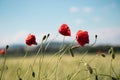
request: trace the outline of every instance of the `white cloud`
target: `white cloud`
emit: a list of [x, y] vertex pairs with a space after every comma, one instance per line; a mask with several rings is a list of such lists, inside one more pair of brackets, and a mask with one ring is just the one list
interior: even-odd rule
[[99, 35], [98, 36], [98, 38], [97, 43], [100, 44], [100, 43], [103, 44], [108, 44], [112, 45], [110, 44], [115, 45], [120, 45], [120, 28], [116, 28], [112, 27], [113, 28], [109, 27], [105, 27], [107, 28], [103, 28], [95, 30], [95, 29], [91, 31], [90, 30], [90, 35], [91, 41], [95, 34]]
[[89, 13], [93, 11], [93, 8], [89, 7], [86, 7], [82, 8], [83, 11], [87, 13]]
[[83, 24], [85, 22], [81, 19], [76, 19], [75, 22], [75, 24]]
[[87, 13], [89, 13], [93, 11], [93, 8], [91, 7], [87, 7], [79, 8], [75, 6], [74, 6], [70, 8], [70, 12], [72, 13], [76, 13], [80, 11]]
[[115, 3], [111, 3], [110, 6], [112, 8], [116, 8], [117, 5]]
[[99, 22], [101, 21], [101, 18], [99, 17], [93, 17], [93, 21], [98, 23]]
[[13, 34], [8, 35], [1, 38], [0, 40], [1, 42], [0, 41], [0, 46], [3, 46], [12, 44], [21, 43], [25, 42], [25, 37], [26, 37], [28, 33], [25, 31], [21, 31], [17, 33], [13, 35]]
[[79, 10], [79, 8], [74, 6], [70, 8], [70, 12], [75, 13], [77, 13]]
[[109, 4], [104, 6], [103, 9], [104, 11], [109, 10], [111, 10], [112, 8], [112, 10], [116, 8], [117, 6], [117, 4], [115, 3], [111, 3]]

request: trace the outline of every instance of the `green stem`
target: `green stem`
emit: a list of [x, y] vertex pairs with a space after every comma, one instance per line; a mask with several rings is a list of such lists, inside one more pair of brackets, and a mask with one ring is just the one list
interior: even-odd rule
[[42, 49], [44, 43], [42, 39], [41, 48], [41, 52], [39, 52], [43, 55], [39, 57], [39, 69], [38, 76], [38, 80], [42, 79], [41, 78], [41, 71], [43, 63], [44, 55], [44, 53]]
[[[57, 80], [57, 75], [58, 67], [60, 63], [62, 56], [63, 55], [60, 55], [58, 60], [57, 63], [55, 73], [55, 80]], [[64, 46], [65, 37], [64, 35], [62, 45], [60, 47], [60, 51]]]
[[37, 57], [42, 47], [43, 42], [42, 42], [35, 56], [35, 58], [33, 62], [33, 67], [37, 59]]
[[111, 75], [103, 74], [97, 74], [100, 76], [106, 76], [111, 78], [112, 76]]
[[79, 71], [75, 72], [69, 80], [73, 80], [75, 77], [76, 76], [83, 70], [77, 70]]
[[45, 52], [46, 51], [51, 42], [55, 40], [54, 39], [58, 36], [58, 34], [49, 42], [48, 43], [45, 48]]
[[[57, 75], [58, 67], [62, 58], [66, 51], [70, 49], [73, 45], [75, 40], [73, 40], [73, 42], [67, 46], [67, 47], [62, 53], [61, 55], [60, 53], [59, 59], [58, 59], [56, 68], [55, 73], [55, 80], [57, 80]], [[63, 47], [61, 48], [64, 48], [64, 44], [62, 45]], [[64, 42], [64, 37], [63, 39], [63, 44]]]
[[[42, 49], [43, 43], [47, 42], [48, 36], [44, 41], [42, 38], [42, 42], [35, 56], [35, 58], [33, 62], [33, 67], [35, 63], [38, 55], [41, 49]], [[43, 38], [44, 38], [44, 37], [43, 36]]]
[[[26, 51], [21, 63], [18, 67], [18, 68], [23, 65], [25, 59], [28, 53], [28, 51], [27, 51]], [[27, 50], [27, 46], [26, 45], [26, 50]]]
[[6, 54], [5, 52], [4, 59], [3, 65], [1, 71], [0, 80], [2, 80], [2, 77], [4, 73], [6, 60]]
[[88, 63], [90, 63], [96, 58], [97, 54], [90, 60], [89, 61]]
[[113, 59], [111, 59], [111, 68], [116, 77], [118, 78], [118, 76], [113, 67], [112, 63]]

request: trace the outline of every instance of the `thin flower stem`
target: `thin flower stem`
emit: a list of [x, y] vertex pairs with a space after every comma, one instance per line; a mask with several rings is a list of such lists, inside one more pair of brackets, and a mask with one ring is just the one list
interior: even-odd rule
[[[38, 55], [39, 55], [41, 48], [42, 50], [43, 43], [44, 43], [47, 41], [48, 37], [44, 40], [46, 41], [42, 40], [42, 42], [35, 56], [35, 58], [33, 62], [33, 67], [35, 63]], [[43, 42], [43, 41], [44, 41], [45, 42]]]
[[42, 47], [42, 42], [35, 56], [35, 58], [33, 62], [33, 66], [32, 64], [33, 67], [37, 59], [38, 54], [39, 54]]
[[98, 74], [96, 68], [93, 68], [94, 72], [95, 70], [95, 75], [97, 75]]
[[[53, 57], [57, 55], [62, 51], [64, 50], [65, 46], [63, 46], [58, 52], [54, 53], [55, 54], [51, 57], [52, 58], [48, 60], [48, 62], [49, 60], [48, 65], [49, 63], [53, 58]], [[72, 42], [72, 46], [73, 44], [75, 40]], [[64, 38], [63, 41], [64, 43]], [[56, 38], [56, 37], [55, 36], [55, 38]], [[53, 38], [53, 40], [54, 40], [54, 39]]]
[[[25, 54], [20, 65], [18, 67], [22, 66], [26, 57], [28, 53], [28, 51], [26, 51]], [[28, 49], [28, 46], [26, 46], [26, 50]]]
[[41, 71], [43, 63], [44, 55], [43, 49], [42, 48], [43, 48], [44, 40], [42, 40], [41, 46], [41, 52], [39, 52], [43, 55], [39, 57], [39, 69], [38, 76], [38, 80], [42, 79], [41, 78]]
[[[74, 39], [73, 42], [67, 46], [67, 47], [64, 51], [64, 53], [63, 51], [61, 55], [60, 53], [60, 55], [57, 62], [55, 73], [55, 80], [57, 80], [57, 75], [58, 67], [60, 63], [60, 62], [62, 59], [62, 58], [66, 51], [70, 49], [73, 45], [75, 41]], [[64, 39], [63, 37], [63, 41], [64, 43]], [[63, 46], [64, 46], [64, 45], [63, 44]]]
[[[88, 47], [88, 49], [82, 56], [80, 60], [80, 62], [83, 61], [84, 58], [87, 54], [90, 49], [90, 48], [94, 46], [97, 40], [97, 37], [95, 35], [95, 41], [94, 42], [90, 47], [89, 49]], [[92, 61], [92, 60], [91, 59], [91, 61]]]
[[84, 68], [83, 70], [79, 70], [73, 74], [69, 80], [73, 80], [80, 72], [85, 70]]
[[[26, 57], [28, 53], [28, 51], [26, 51], [24, 56], [22, 60], [22, 61], [17, 68], [18, 69], [16, 70], [21, 69], [20, 66], [22, 67], [23, 64]], [[27, 50], [28, 46], [26, 46], [26, 50]], [[18, 76], [20, 79], [20, 74]]]
[[89, 76], [83, 79], [81, 80], [92, 80], [90, 78], [94, 76]]
[[97, 54], [90, 60], [89, 61], [88, 63], [90, 63], [96, 58]]
[[63, 40], [61, 45], [60, 48], [61, 51], [62, 47], [64, 47], [65, 37], [66, 36], [63, 36]]
[[2, 77], [4, 73], [6, 60], [6, 54], [5, 52], [4, 59], [3, 65], [1, 71], [0, 80], [2, 80]]
[[100, 76], [106, 76], [111, 78], [112, 76], [111, 75], [103, 74], [97, 74]]
[[111, 59], [111, 68], [116, 77], [118, 78], [118, 76], [113, 67], [112, 63], [113, 59]]
[[[64, 52], [61, 54], [60, 55], [58, 58], [56, 67], [55, 72], [55, 80], [57, 80], [57, 74], [59, 65], [61, 61], [62, 57], [64, 53]], [[63, 49], [64, 51], [64, 43], [65, 37], [63, 37], [63, 41], [61, 46], [60, 47], [59, 54]]]
[[[62, 48], [57, 52], [55, 52], [53, 56], [47, 61], [49, 61], [46, 67], [46, 69], [47, 69], [50, 62], [51, 60], [52, 62], [53, 57], [56, 57], [54, 56], [61, 54], [59, 53], [63, 51], [65, 47], [63, 43], [64, 43], [65, 38], [64, 36], [62, 44], [60, 48]], [[51, 40], [51, 43], [58, 35], [57, 33], [56, 37]], [[58, 60], [57, 63], [59, 62]], [[48, 45], [47, 46], [48, 48]]]
[[94, 42], [91, 46], [92, 48], [96, 43], [97, 41], [97, 37], [95, 37], [95, 41]]
[[[33, 67], [30, 63], [28, 67], [29, 68], [27, 68], [25, 73], [24, 74], [23, 78], [26, 77], [27, 73], [28, 75], [29, 70], [33, 72]], [[30, 78], [30, 74], [31, 75], [30, 73], [28, 77], [27, 75], [27, 80], [31, 79]]]
[[[39, 69], [38, 76], [38, 80], [42, 79], [41, 78], [41, 70], [42, 62], [41, 64], [42, 60], [41, 62], [42, 58], [40, 55], [39, 60]], [[42, 39], [41, 48], [41, 52], [39, 53], [43, 53], [42, 52], [43, 41]]]
[[[57, 62], [55, 73], [55, 80], [57, 80], [57, 75], [58, 67], [60, 63], [62, 56], [60, 56]], [[62, 45], [60, 47], [60, 51], [64, 46], [65, 37], [64, 35]]]
[[[26, 78], [27, 73], [29, 72], [30, 66], [31, 65], [29, 65], [25, 72], [24, 73], [23, 79], [25, 76]], [[30, 78], [30, 77], [31, 76], [27, 77]], [[27, 80], [29, 80], [28, 78]]]
[[80, 63], [82, 61], [83, 62], [84, 57], [87, 55], [88, 51], [86, 51], [82, 56], [80, 60]]
[[49, 42], [48, 43], [45, 48], [45, 52], [46, 51], [51, 42], [55, 40], [57, 38], [58, 34]]

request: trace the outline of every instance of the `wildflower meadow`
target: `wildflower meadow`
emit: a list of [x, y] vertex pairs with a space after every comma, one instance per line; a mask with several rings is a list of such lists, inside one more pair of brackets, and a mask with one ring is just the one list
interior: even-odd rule
[[[120, 80], [120, 56], [117, 52], [116, 54], [114, 47], [111, 46], [106, 52], [101, 52], [103, 51], [99, 50], [93, 54], [89, 54], [91, 53], [89, 52], [92, 47], [94, 47], [97, 42], [99, 35], [96, 34], [94, 38], [94, 42], [91, 44], [88, 43], [92, 40], [89, 39], [89, 31], [79, 29], [76, 33], [75, 38], [73, 41], [66, 46], [65, 43], [65, 39], [69, 37], [71, 37], [71, 30], [68, 24], [63, 24], [58, 27], [58, 34], [52, 39], [48, 41], [49, 37], [51, 36], [49, 33], [42, 36], [44, 37], [41, 39], [41, 43], [37, 42], [37, 37], [33, 34], [31, 33], [27, 35], [25, 40], [26, 46], [26, 48], [40, 45], [38, 49], [35, 52], [34, 50], [34, 54], [35, 55], [27, 57], [30, 52], [26, 50], [25, 53], [25, 55], [21, 57], [9, 57], [5, 55], [9, 54], [8, 51], [11, 46], [12, 45], [7, 45], [2, 49], [0, 49], [0, 80]], [[46, 56], [46, 52], [51, 43], [55, 40], [57, 36], [58, 36], [61, 35], [63, 36], [63, 41], [61, 42], [59, 50], [56, 51], [51, 54], [47, 54]], [[87, 47], [86, 45], [89, 45], [89, 49], [88, 47], [87, 50], [83, 50], [80, 54], [76, 54], [79, 52], [75, 52], [76, 48], [78, 51], [80, 47], [81, 48], [83, 49]], [[44, 47], [42, 46], [45, 44], [46, 44]], [[54, 52], [54, 49], [50, 49], [53, 50]], [[77, 42], [77, 44], [74, 43]]]

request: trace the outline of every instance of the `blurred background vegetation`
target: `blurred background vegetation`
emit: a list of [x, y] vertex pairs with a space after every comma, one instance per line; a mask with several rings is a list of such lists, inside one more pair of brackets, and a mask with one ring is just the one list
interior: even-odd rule
[[[40, 46], [40, 44], [36, 46], [28, 46], [20, 44], [15, 44], [17, 45], [9, 45], [9, 49], [7, 51], [7, 56], [12, 57], [16, 57], [14, 56], [19, 57], [23, 57], [24, 56], [26, 52], [28, 52], [28, 56], [34, 56], [37, 52]], [[73, 50], [74, 53], [77, 54], [81, 54], [87, 51], [88, 51], [89, 54], [97, 54], [98, 51], [101, 51], [103, 53], [107, 53], [111, 46], [112, 48], [113, 46], [115, 53], [119, 53], [118, 54], [120, 53], [120, 46], [106, 45], [97, 45], [92, 47], [90, 46], [80, 47], [78, 48]], [[44, 50], [46, 46], [48, 43], [43, 44], [43, 47], [42, 48], [44, 53], [48, 55], [53, 54], [54, 54], [54, 53], [59, 51], [62, 44], [62, 42], [51, 42], [46, 50]], [[70, 44], [72, 43], [66, 42], [64, 44], [65, 48], [66, 47]], [[74, 45], [77, 45], [77, 43], [74, 43]], [[69, 50], [68, 52], [65, 53], [68, 54], [69, 54]], [[1, 50], [3, 47], [0, 48]]]

